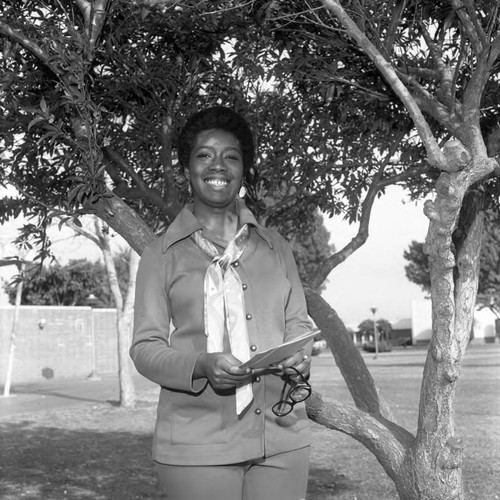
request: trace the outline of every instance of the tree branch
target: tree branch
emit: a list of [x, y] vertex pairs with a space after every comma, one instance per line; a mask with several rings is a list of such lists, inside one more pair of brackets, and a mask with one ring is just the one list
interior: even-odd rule
[[392, 65], [387, 61], [347, 14], [340, 4], [338, 0], [322, 0], [323, 5], [337, 17], [341, 23], [346, 29], [349, 35], [354, 38], [360, 47], [368, 56], [372, 61], [404, 104], [410, 115], [417, 129], [428, 154], [428, 159], [431, 164], [437, 167], [441, 165], [446, 165], [446, 160], [442, 153], [432, 132], [417, 104], [407, 89], [398, 77]]
[[88, 40], [89, 46], [89, 57], [92, 58], [93, 53], [99, 37], [102, 31], [106, 18], [106, 8], [109, 0], [94, 0], [92, 3], [92, 8], [88, 30], [89, 34]]
[[462, 108], [459, 103], [455, 100], [454, 109], [454, 113], [432, 96], [418, 95], [414, 95], [415, 101], [421, 109], [438, 121], [452, 134], [463, 142], [466, 142], [466, 131], [463, 130], [461, 126], [462, 120]]
[[109, 226], [103, 227], [101, 226], [102, 222], [96, 217], [94, 221], [95, 232], [100, 243], [99, 246], [102, 252], [107, 272], [110, 288], [115, 304], [117, 311], [123, 311], [123, 299], [119, 284], [118, 278], [111, 248], [109, 233]]
[[[335, 83], [338, 82], [359, 90], [365, 94], [373, 97], [381, 101], [390, 101], [390, 97], [385, 94], [378, 92], [372, 90], [354, 81], [352, 81], [342, 77], [329, 75], [324, 78], [317, 78], [316, 81], [320, 81], [328, 84], [328, 80]], [[314, 81], [315, 79], [311, 77], [311, 73], [297, 71], [297, 74], [307, 78], [311, 81]]]
[[488, 59], [488, 65], [491, 69], [500, 56], [500, 36], [499, 34], [492, 42], [490, 46], [490, 51]]
[[147, 244], [154, 239], [155, 236], [153, 232], [140, 216], [122, 200], [111, 192], [108, 196], [99, 198], [95, 203], [84, 205], [86, 213], [97, 215], [103, 221], [124, 238], [133, 249], [140, 255]]
[[[77, 234], [84, 237], [88, 239], [94, 243], [98, 246], [101, 251], [102, 249], [101, 242], [97, 235], [90, 232], [86, 230], [82, 227], [78, 226], [71, 220], [67, 220], [64, 225], [66, 225]], [[59, 220], [64, 220], [61, 216]]]
[[80, 10], [84, 19], [86, 32], [87, 32], [87, 57], [90, 61], [93, 57], [93, 54], [96, 44], [101, 32], [106, 19], [106, 8], [109, 0], [95, 0], [91, 1], [87, 0], [74, 0]]
[[401, 1], [395, 1], [392, 10], [391, 20], [387, 29], [387, 33], [384, 41], [383, 46], [389, 58], [393, 48], [396, 37], [397, 31], [400, 25], [402, 13], [403, 13], [406, 6], [406, 0]]
[[406, 169], [405, 171], [395, 175], [389, 176], [383, 179], [379, 183], [379, 187], [386, 187], [390, 185], [396, 185], [401, 182], [419, 176], [424, 176], [430, 173], [432, 167], [428, 166], [424, 166], [420, 167], [414, 167]]
[[477, 57], [481, 53], [484, 47], [483, 43], [487, 42], [484, 31], [483, 31], [476, 14], [476, 9], [473, 2], [466, 0], [467, 8], [462, 0], [452, 0], [452, 5], [457, 14], [457, 15], [461, 22], [470, 41], [472, 47]]
[[442, 69], [443, 62], [442, 46], [436, 44], [430, 35], [423, 22], [418, 20], [418, 25], [423, 38], [426, 44], [429, 49], [430, 55], [439, 71]]
[[[127, 160], [123, 158], [115, 151], [110, 148], [106, 147], [102, 149], [108, 161], [106, 165], [106, 171], [110, 176], [116, 186], [114, 190], [116, 195], [125, 199], [141, 199], [149, 201], [153, 205], [158, 207], [165, 216], [170, 217], [175, 216], [178, 212], [174, 212], [156, 189], [149, 187], [130, 165]], [[131, 178], [136, 187], [131, 189], [125, 180], [121, 176], [118, 170], [114, 168], [111, 162], [115, 164]]]
[[[407, 80], [409, 83], [416, 84], [415, 80], [410, 78], [412, 77], [413, 76], [439, 81], [440, 75], [438, 70], [430, 68], [415, 67], [405, 64], [406, 73], [399, 68], [396, 68], [400, 78], [409, 78], [411, 79]], [[425, 89], [421, 86], [419, 90], [423, 91]]]
[[365, 243], [369, 235], [369, 225], [373, 203], [378, 193], [384, 188], [410, 178], [417, 175], [422, 175], [430, 170], [430, 168], [416, 168], [408, 169], [404, 172], [383, 178], [383, 172], [392, 157], [398, 149], [402, 140], [408, 131], [403, 130], [392, 144], [386, 156], [380, 165], [379, 171], [373, 178], [361, 207], [361, 212], [358, 230], [357, 234], [353, 237], [347, 245], [326, 259], [309, 284], [312, 288], [316, 289], [323, 283], [334, 268], [344, 261]]
[[[475, 309], [478, 286], [484, 215], [482, 204], [484, 193], [471, 189], [466, 196], [462, 210], [467, 212], [467, 218], [472, 218], [473, 222], [461, 231], [466, 235], [460, 249], [456, 244], [457, 258], [457, 276], [455, 282], [455, 302], [462, 305], [456, 310], [455, 319], [455, 352], [464, 353], [469, 341], [474, 317], [469, 312]], [[467, 198], [480, 199], [479, 204], [473, 203], [467, 203]]]
[[[397, 70], [399, 77], [417, 91], [411, 95], [421, 110], [425, 112], [434, 118], [444, 126], [450, 132], [463, 142], [466, 142], [466, 131], [461, 128], [462, 118], [462, 106], [454, 97], [453, 84], [450, 80], [446, 85], [450, 85], [450, 89], [445, 99], [447, 106], [442, 103], [414, 79], [412, 75], [405, 73], [400, 70]], [[448, 77], [453, 79], [451, 73]], [[413, 69], [408, 70], [413, 73]], [[418, 69], [416, 73], [418, 76]]]
[[0, 19], [0, 34], [1, 34], [17, 42], [42, 62], [56, 75], [60, 76], [61, 72], [57, 66], [50, 62], [50, 59], [48, 53], [44, 51], [41, 47], [31, 40], [20, 31], [12, 28], [6, 23]]
[[176, 184], [175, 178], [173, 174], [172, 155], [172, 117], [163, 115], [162, 120], [160, 134], [161, 147], [160, 156], [164, 174], [164, 187], [165, 185], [164, 201], [167, 209], [167, 213], [172, 214], [172, 213], [177, 214], [181, 207], [181, 203], [179, 197], [179, 193]]
[[326, 279], [332, 270], [344, 261], [366, 242], [369, 234], [369, 225], [373, 203], [380, 188], [379, 182], [381, 175], [380, 171], [370, 185], [361, 206], [361, 212], [358, 230], [357, 234], [339, 251], [326, 258], [310, 284], [311, 288], [318, 288]]
[[333, 308], [317, 292], [307, 287], [305, 289], [308, 311], [327, 342], [334, 357], [337, 365], [342, 374], [357, 408], [378, 417], [390, 417], [390, 410], [379, 394], [378, 389], [359, 351], [354, 344], [351, 336]]
[[485, 87], [489, 77], [490, 69], [488, 62], [488, 46], [478, 57], [476, 67], [473, 71], [465, 90], [463, 100], [463, 119], [467, 126], [468, 133], [467, 140], [464, 144], [480, 156], [486, 155], [486, 148], [480, 126], [480, 122], [481, 102]]
[[394, 479], [394, 472], [398, 470], [403, 466], [408, 450], [414, 439], [413, 435], [401, 427], [394, 424], [389, 424], [361, 410], [346, 406], [340, 403], [329, 401], [327, 404], [317, 392], [313, 391], [310, 398], [306, 402], [308, 415], [311, 420], [330, 429], [339, 431], [352, 437], [361, 443], [374, 454], [390, 476]]
[[139, 265], [140, 257], [138, 253], [132, 249], [130, 249], [129, 262], [129, 277], [127, 291], [124, 304], [124, 310], [132, 310], [134, 304], [135, 296], [136, 280], [137, 270]]
[[75, 0], [75, 2], [77, 6], [80, 10], [84, 18], [85, 23], [87, 26], [90, 21], [91, 5], [91, 4], [90, 0]]

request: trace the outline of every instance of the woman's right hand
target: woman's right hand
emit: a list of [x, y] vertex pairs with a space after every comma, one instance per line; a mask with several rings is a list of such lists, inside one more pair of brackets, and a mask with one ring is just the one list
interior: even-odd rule
[[213, 389], [218, 390], [225, 390], [233, 388], [252, 375], [251, 368], [243, 369], [238, 366], [242, 363], [230, 353], [220, 353], [201, 353], [198, 357], [195, 366], [193, 378], [207, 378]]

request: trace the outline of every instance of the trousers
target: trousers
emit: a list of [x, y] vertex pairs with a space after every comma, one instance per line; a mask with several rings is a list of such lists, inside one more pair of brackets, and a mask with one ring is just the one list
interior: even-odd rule
[[183, 466], [155, 463], [156, 471], [161, 485], [168, 500], [304, 500], [306, 495], [308, 476], [310, 446], [303, 448], [252, 461], [237, 464], [206, 466]]

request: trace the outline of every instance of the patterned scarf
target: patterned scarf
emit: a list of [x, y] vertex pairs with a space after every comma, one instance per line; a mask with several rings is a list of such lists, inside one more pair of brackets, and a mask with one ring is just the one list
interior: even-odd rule
[[[246, 247], [249, 236], [249, 230], [246, 223], [230, 241], [222, 255], [218, 251], [214, 244], [204, 237], [200, 229], [190, 236], [200, 249], [213, 260], [206, 271], [204, 281], [204, 314], [205, 332], [207, 336], [207, 352], [224, 352], [224, 333], [228, 334], [231, 353], [243, 363], [250, 358], [249, 342], [245, 314], [245, 308], [243, 291], [241, 279], [232, 264], [240, 258]], [[252, 384], [250, 383], [239, 385], [236, 390], [236, 411], [238, 415], [244, 410], [253, 399]]]

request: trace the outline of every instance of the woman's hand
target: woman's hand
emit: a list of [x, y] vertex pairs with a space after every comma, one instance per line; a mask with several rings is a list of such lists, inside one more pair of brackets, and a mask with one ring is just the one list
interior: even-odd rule
[[230, 353], [201, 353], [196, 361], [194, 373], [194, 378], [207, 378], [213, 389], [218, 390], [225, 390], [233, 388], [253, 374], [251, 368], [243, 369], [238, 366], [242, 363]]
[[305, 379], [309, 376], [311, 360], [311, 356], [307, 355], [305, 350], [302, 349], [290, 357], [282, 361], [278, 364], [278, 368], [284, 372], [285, 374], [290, 376], [290, 378], [294, 379], [298, 377], [294, 370], [289, 368], [294, 367]]

